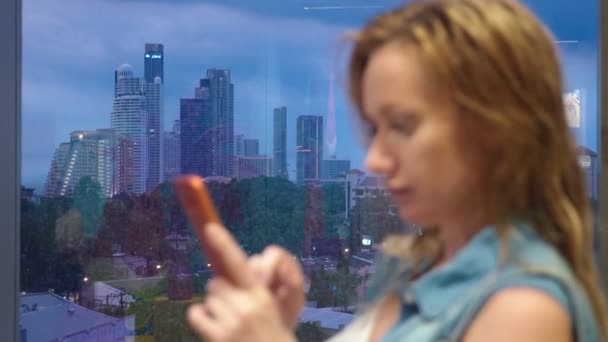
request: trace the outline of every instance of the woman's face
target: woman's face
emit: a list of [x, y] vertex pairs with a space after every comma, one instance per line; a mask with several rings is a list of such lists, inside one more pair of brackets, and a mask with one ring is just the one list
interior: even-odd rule
[[441, 90], [441, 85], [432, 84], [414, 48], [391, 43], [379, 49], [372, 55], [363, 77], [363, 104], [364, 118], [371, 127], [371, 139], [366, 161], [367, 169], [385, 176], [386, 185], [399, 205], [401, 217], [408, 222], [426, 225], [441, 225], [471, 210], [479, 210], [479, 184], [472, 149], [465, 147], [470, 145], [448, 94]]

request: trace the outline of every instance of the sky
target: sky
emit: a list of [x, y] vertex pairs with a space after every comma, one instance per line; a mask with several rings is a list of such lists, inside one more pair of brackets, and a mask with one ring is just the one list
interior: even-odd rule
[[[364, 152], [352, 123], [353, 111], [345, 95], [343, 66], [347, 51], [340, 43], [344, 33], [359, 27], [375, 14], [402, 2], [395, 0], [62, 0], [23, 0], [23, 113], [22, 176], [24, 185], [42, 189], [55, 149], [59, 143], [69, 141], [69, 132], [76, 130], [90, 130], [109, 127], [113, 96], [114, 69], [124, 63], [132, 64], [137, 76], [143, 77], [144, 43], [161, 43], [165, 45], [165, 130], [171, 129], [173, 120], [179, 119], [179, 99], [193, 97], [195, 85], [209, 67], [231, 69], [235, 92], [235, 133], [259, 139], [261, 153], [272, 154], [272, 109], [281, 106], [287, 106], [288, 165], [295, 170], [295, 128], [297, 115], [327, 115], [330, 80], [334, 76], [334, 103], [336, 119], [336, 155], [338, 159], [351, 159], [353, 167], [363, 169]], [[568, 90], [583, 89], [583, 127], [576, 132], [582, 145], [597, 151], [597, 1], [529, 0], [528, 4], [552, 30], [560, 44]]]

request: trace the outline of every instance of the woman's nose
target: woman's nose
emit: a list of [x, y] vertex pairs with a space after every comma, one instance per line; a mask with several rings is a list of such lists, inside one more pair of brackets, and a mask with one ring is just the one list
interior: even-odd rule
[[377, 139], [374, 139], [371, 144], [367, 152], [365, 163], [368, 170], [374, 173], [385, 174], [389, 173], [392, 169], [394, 167], [394, 163], [391, 157], [380, 144]]

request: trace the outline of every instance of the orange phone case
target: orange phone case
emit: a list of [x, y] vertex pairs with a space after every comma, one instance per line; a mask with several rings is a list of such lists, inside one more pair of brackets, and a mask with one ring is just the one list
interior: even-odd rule
[[203, 241], [202, 230], [207, 223], [213, 223], [222, 224], [222, 223], [213, 204], [204, 182], [201, 177], [194, 175], [184, 175], [178, 177], [174, 182], [174, 188], [177, 196], [191, 221], [194, 230], [200, 242]]
[[[185, 175], [177, 178], [174, 183], [175, 191], [191, 222], [203, 251], [207, 256], [215, 271], [237, 286], [246, 286], [252, 282], [247, 272], [242, 272], [242, 265], [247, 262], [247, 255], [242, 250], [232, 254], [230, 260], [227, 260], [207, 244], [205, 236], [209, 237], [208, 232], [204, 231], [206, 223], [216, 223], [222, 225], [221, 221], [209, 195], [204, 182], [201, 177], [194, 175]], [[229, 232], [225, 231], [226, 237], [233, 239]], [[238, 243], [233, 241], [235, 245]]]

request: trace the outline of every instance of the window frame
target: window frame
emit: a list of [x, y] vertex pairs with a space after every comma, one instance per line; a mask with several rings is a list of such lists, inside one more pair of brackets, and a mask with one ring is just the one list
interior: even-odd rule
[[608, 206], [608, 109], [608, 2], [603, 0], [599, 0], [598, 22], [599, 28], [598, 74], [598, 93], [599, 95], [598, 104], [600, 112], [599, 125], [598, 129], [600, 142], [598, 151], [600, 163], [599, 168], [599, 185], [598, 208], [597, 241], [596, 245], [598, 249], [596, 255], [599, 259], [598, 266], [599, 274], [605, 295], [608, 294], [608, 247]]
[[5, 0], [0, 2], [0, 41], [6, 48], [5, 53], [0, 54], [0, 105], [0, 111], [3, 123], [0, 127], [0, 224], [2, 230], [2, 237], [0, 241], [0, 268], [2, 272], [0, 284], [0, 329], [4, 341], [19, 341], [19, 258], [19, 245], [20, 180], [21, 166], [20, 150], [21, 133], [21, 0]]
[[[0, 329], [4, 341], [19, 341], [19, 229], [21, 166], [21, 65], [22, 0], [2, 0], [0, 4], [0, 41], [6, 48], [5, 53], [0, 54], [0, 90], [0, 113], [2, 113], [3, 123], [0, 127], [0, 219], [3, 234], [0, 240], [0, 267], [3, 276], [0, 281]], [[601, 141], [598, 152], [600, 156], [599, 203], [599, 212], [598, 251], [600, 275], [605, 291], [608, 290], [608, 248], [601, 248], [608, 245], [608, 196], [608, 18], [608, 6], [608, 1], [597, 0], [599, 4], [599, 51], [598, 55], [600, 124], [598, 128]]]

